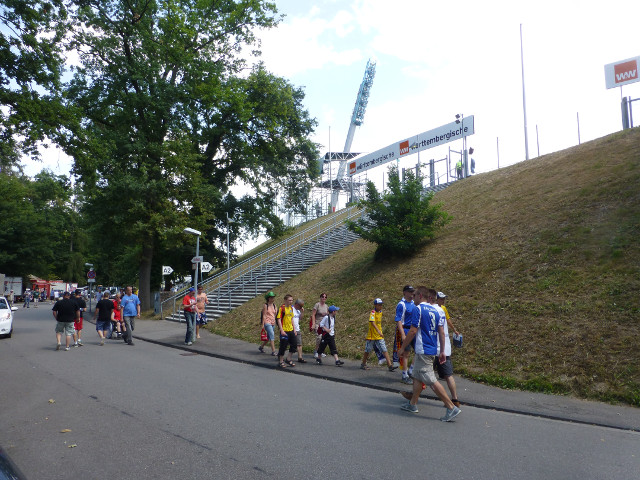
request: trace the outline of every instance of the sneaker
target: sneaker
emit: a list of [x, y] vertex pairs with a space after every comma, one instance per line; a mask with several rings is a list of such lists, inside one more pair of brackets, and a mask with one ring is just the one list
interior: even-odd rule
[[259, 346], [259, 348], [258, 348], [261, 353], [264, 353], [264, 348], [263, 346]]
[[128, 345], [133, 346], [134, 345], [133, 341], [131, 341], [127, 343]]
[[340, 360], [338, 360], [335, 362], [336, 366], [340, 366], [344, 365], [344, 362]]
[[79, 340], [78, 339], [77, 346], [83, 346], [82, 342], [83, 341]]
[[275, 351], [272, 351], [271, 354], [271, 356], [276, 356], [277, 355]]
[[78, 343], [74, 343], [73, 346], [75, 348], [76, 348], [80, 345]]
[[369, 367], [365, 364], [361, 364], [360, 369], [364, 370], [368, 370], [371, 368]]
[[193, 344], [190, 340], [187, 344], [189, 346], [191, 346]]
[[104, 344], [104, 339], [101, 339], [100, 344], [98, 345], [103, 346]]
[[382, 365], [386, 363], [386, 359], [382, 358], [384, 359], [380, 359], [378, 363], [380, 365]]
[[392, 372], [398, 368], [392, 365], [390, 365], [389, 367], [388, 365], [388, 369], [391, 373]]
[[316, 359], [316, 364], [321, 365], [322, 365], [322, 361], [321, 358], [316, 358], [315, 361]]
[[326, 354], [322, 353], [321, 355], [323, 358], [327, 356]]
[[455, 406], [454, 407], [453, 409], [447, 409], [446, 413], [447, 414], [439, 419], [444, 422], [448, 422], [452, 421], [455, 417], [461, 413], [461, 409]]
[[411, 385], [413, 384], [413, 380], [407, 375], [403, 375], [401, 381], [404, 384]]
[[412, 405], [410, 402], [406, 402], [408, 403], [403, 404], [400, 408], [405, 411], [412, 413], [418, 413], [419, 411], [416, 405]]
[[314, 352], [314, 359], [317, 359], [318, 357], [318, 353], [316, 352]]
[[60, 350], [61, 346], [61, 344], [57, 344], [56, 349], [56, 351]]
[[69, 351], [71, 349], [69, 347], [65, 347], [64, 349], [65, 351]]

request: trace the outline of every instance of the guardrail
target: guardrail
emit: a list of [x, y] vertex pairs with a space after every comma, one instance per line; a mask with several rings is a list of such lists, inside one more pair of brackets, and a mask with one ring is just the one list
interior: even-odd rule
[[[223, 286], [227, 286], [228, 305], [231, 310], [231, 291], [229, 287], [232, 282], [248, 274], [250, 282], [259, 275], [264, 273], [268, 265], [283, 260], [286, 268], [291, 253], [300, 249], [326, 234], [334, 228], [348, 219], [354, 218], [362, 213], [358, 207], [352, 206], [331, 215], [312, 226], [290, 237], [286, 238], [274, 246], [224, 270], [207, 279], [201, 283], [206, 293], [221, 289]], [[162, 319], [167, 306], [171, 304], [171, 316], [176, 310], [176, 301], [186, 294], [187, 288], [185, 289], [173, 295], [160, 303], [160, 314]], [[220, 305], [220, 294], [217, 298], [218, 307]], [[258, 295], [256, 282], [255, 295]], [[279, 275], [282, 275], [282, 268]]]

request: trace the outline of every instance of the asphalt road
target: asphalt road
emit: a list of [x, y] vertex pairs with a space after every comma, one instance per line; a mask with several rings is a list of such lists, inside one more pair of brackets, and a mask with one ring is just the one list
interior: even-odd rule
[[640, 477], [640, 433], [464, 406], [455, 423], [439, 422], [445, 410], [438, 402], [421, 399], [417, 416], [398, 409], [403, 400], [398, 394], [277, 371], [203, 355], [199, 355], [138, 340], [133, 347], [114, 340], [100, 347], [93, 325], [85, 323], [85, 346], [67, 351], [54, 351], [55, 339], [51, 304], [17, 312], [13, 338], [0, 340], [0, 444], [29, 479], [197, 479], [305, 478], [342, 479], [360, 478], [559, 479], [627, 479]]

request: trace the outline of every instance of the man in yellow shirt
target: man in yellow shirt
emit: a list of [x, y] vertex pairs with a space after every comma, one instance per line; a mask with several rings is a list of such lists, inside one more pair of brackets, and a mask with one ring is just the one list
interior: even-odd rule
[[297, 349], [297, 343], [293, 323], [293, 307], [292, 309], [293, 295], [287, 294], [284, 298], [284, 303], [280, 308], [276, 316], [276, 320], [280, 333], [279, 339], [280, 341], [278, 356], [279, 365], [282, 369], [288, 365], [294, 368], [295, 364], [290, 360], [285, 361], [284, 354], [288, 347], [291, 354], [295, 353]]
[[394, 367], [390, 359], [384, 339], [381, 324], [383, 300], [377, 297], [374, 301], [374, 309], [370, 312], [368, 332], [366, 338], [365, 352], [363, 356], [362, 363], [360, 369], [367, 370], [370, 368], [366, 365], [369, 353], [374, 350], [374, 345], [383, 353], [387, 363], [389, 371], [393, 371], [398, 367]]

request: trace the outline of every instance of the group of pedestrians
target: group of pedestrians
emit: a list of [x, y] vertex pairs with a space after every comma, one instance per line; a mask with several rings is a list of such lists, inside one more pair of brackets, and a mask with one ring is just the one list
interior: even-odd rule
[[[135, 319], [140, 317], [141, 303], [137, 295], [133, 293], [132, 286], [127, 286], [124, 294], [120, 299], [120, 294], [116, 294], [116, 299], [111, 299], [108, 289], [101, 293], [101, 298], [97, 303], [93, 318], [96, 324], [96, 330], [99, 337], [101, 346], [105, 344], [105, 339], [112, 338], [115, 332], [116, 338], [122, 338], [126, 344], [133, 346], [132, 333], [135, 328]], [[82, 296], [81, 290], [75, 290], [73, 297], [70, 292], [64, 292], [61, 298], [55, 302], [52, 309], [53, 315], [56, 320], [56, 350], [60, 350], [62, 346], [62, 336], [66, 337], [64, 351], [69, 351], [71, 346], [76, 347], [83, 347], [82, 338], [83, 322], [86, 309], [86, 302]]]
[[[461, 412], [453, 374], [449, 328], [458, 334], [444, 305], [447, 297], [444, 293], [422, 286], [416, 288], [407, 284], [403, 290], [403, 296], [396, 306], [395, 317], [393, 361], [389, 354], [382, 329], [382, 313], [384, 302], [381, 298], [376, 298], [370, 311], [363, 358], [360, 368], [365, 371], [370, 369], [367, 363], [371, 352], [376, 352], [391, 373], [400, 365], [402, 373], [401, 382], [412, 385], [411, 392], [401, 392], [407, 401], [400, 406], [406, 412], [417, 413], [418, 398], [423, 389], [430, 387], [446, 407], [446, 413], [440, 420], [450, 422]], [[280, 368], [294, 367], [293, 355], [297, 353], [297, 363], [307, 363], [302, 354], [302, 336], [300, 330], [300, 321], [304, 316], [304, 301], [287, 294], [279, 309], [275, 304], [275, 294], [271, 291], [265, 295], [265, 303], [261, 310], [262, 342], [258, 348], [261, 353], [265, 353], [265, 347], [270, 344], [272, 356], [278, 356], [278, 364]], [[324, 292], [313, 308], [309, 318], [309, 329], [316, 336], [315, 363], [323, 365], [324, 350], [328, 347], [337, 367], [345, 364], [339, 357], [336, 345], [336, 314], [341, 308], [327, 304], [327, 296]], [[276, 354], [275, 339], [275, 326], [279, 329], [279, 348]], [[446, 381], [451, 397], [447, 393], [437, 378]], [[409, 353], [414, 350], [413, 362]]]

